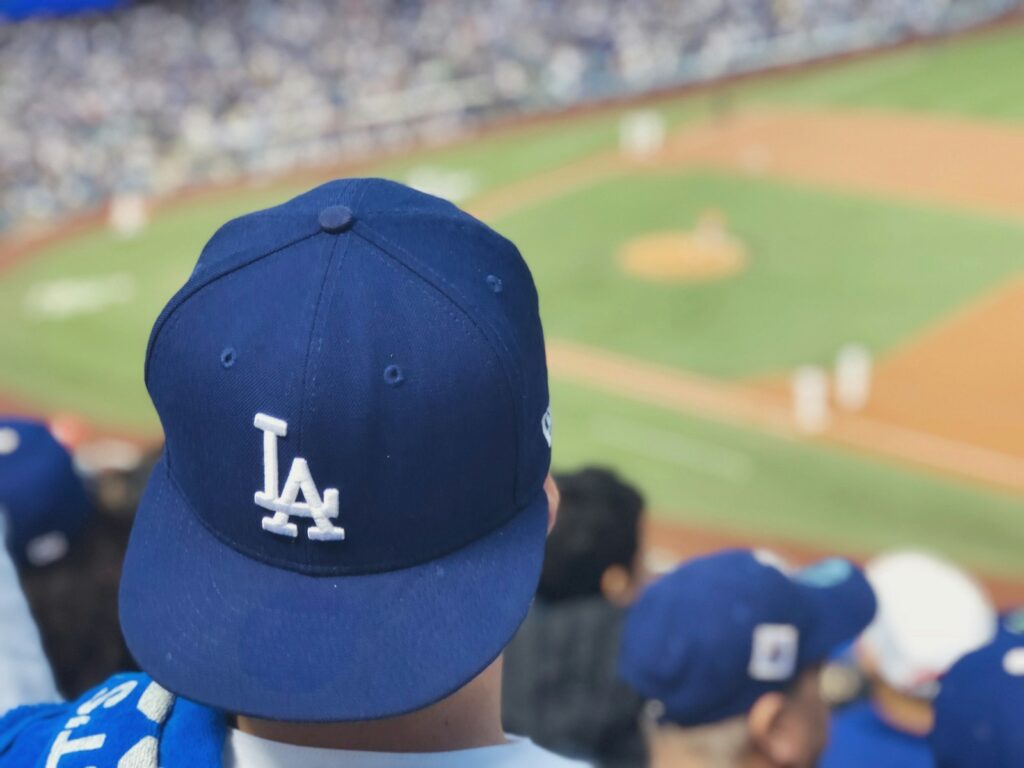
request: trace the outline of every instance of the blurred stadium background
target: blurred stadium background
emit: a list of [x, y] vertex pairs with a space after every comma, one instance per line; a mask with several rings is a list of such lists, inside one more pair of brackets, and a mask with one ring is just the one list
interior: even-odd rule
[[765, 543], [795, 554], [824, 550], [860, 556], [901, 544], [935, 549], [984, 574], [1003, 602], [1024, 600], [1024, 153], [1024, 18], [1017, 0], [669, 0], [538, 2], [499, 0], [71, 2], [0, 2], [0, 186], [0, 410], [47, 415], [90, 457], [123, 455], [159, 441], [160, 429], [141, 381], [148, 328], [217, 226], [236, 214], [281, 201], [320, 180], [353, 173], [390, 176], [462, 204], [519, 244], [540, 285], [552, 377], [556, 467], [598, 463], [617, 467], [646, 490], [656, 517], [647, 541], [655, 558], [729, 542]]

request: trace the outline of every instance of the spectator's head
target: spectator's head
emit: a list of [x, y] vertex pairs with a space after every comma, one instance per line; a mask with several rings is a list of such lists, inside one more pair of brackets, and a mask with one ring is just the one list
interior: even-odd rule
[[146, 383], [164, 427], [166, 445], [139, 506], [121, 585], [121, 618], [128, 644], [141, 667], [166, 688], [203, 704], [259, 720], [329, 722], [387, 719], [442, 702], [479, 679], [501, 680], [496, 660], [520, 624], [534, 596], [556, 495], [549, 480], [551, 428], [544, 349], [536, 291], [528, 268], [514, 245], [452, 204], [383, 179], [347, 179], [326, 184], [281, 205], [228, 222], [208, 242], [191, 277], [155, 322], [146, 363]]
[[44, 567], [24, 567], [20, 569], [21, 582], [40, 631], [41, 638], [59, 689], [66, 697], [73, 698], [117, 672], [136, 668], [123, 639], [118, 618], [117, 598], [120, 576], [132, 518], [141, 490], [155, 462], [155, 454], [142, 455], [136, 450], [133, 459], [96, 473], [90, 480], [96, 511], [82, 532], [72, 543], [66, 556]]
[[150, 475], [160, 455], [162, 445], [144, 447], [118, 440], [102, 439], [79, 444], [74, 451], [76, 464], [87, 478], [87, 485], [99, 514], [108, 518], [117, 518], [129, 521], [133, 518]]
[[905, 732], [923, 735], [930, 730], [932, 723], [931, 702], [938, 689], [938, 678], [963, 655], [989, 642], [996, 632], [997, 618], [994, 606], [981, 587], [966, 573], [951, 563], [929, 554], [913, 551], [896, 551], [876, 558], [866, 565], [866, 572], [878, 598], [879, 608], [876, 618], [858, 641], [857, 654], [870, 679], [877, 710], [892, 725]]
[[92, 507], [82, 481], [75, 471], [70, 454], [55, 438], [43, 423], [22, 419], [1, 419], [0, 424], [0, 516], [5, 517], [6, 543], [19, 567], [42, 567], [58, 561], [65, 556], [86, 525], [92, 513]]
[[548, 539], [538, 592], [539, 597], [549, 602], [601, 595], [613, 602], [623, 604], [629, 602], [642, 577], [640, 537], [644, 500], [638, 490], [611, 471], [600, 468], [586, 468], [576, 472], [556, 475], [561, 498], [558, 521]]
[[870, 621], [875, 611], [875, 598], [862, 572], [845, 560], [831, 559], [798, 571], [783, 570], [776, 558], [745, 550], [730, 550], [690, 561], [649, 587], [631, 608], [623, 635], [619, 673], [657, 710], [657, 722], [649, 734], [655, 765], [684, 764], [698, 766], [739, 765], [755, 757], [759, 764], [797, 768], [813, 766], [827, 739], [828, 711], [819, 691], [820, 666], [833, 649], [856, 636]]
[[1024, 762], [1024, 638], [1001, 635], [995, 642], [962, 658], [944, 675], [935, 703], [935, 724], [930, 736], [930, 744], [937, 768], [1019, 768]]

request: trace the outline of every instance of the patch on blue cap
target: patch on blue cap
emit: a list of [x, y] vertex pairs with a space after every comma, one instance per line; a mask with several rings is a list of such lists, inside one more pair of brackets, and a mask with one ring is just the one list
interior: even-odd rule
[[796, 672], [799, 653], [799, 630], [791, 624], [759, 624], [754, 630], [752, 640], [752, 653], [748, 668], [748, 673], [752, 679], [760, 681], [789, 681]]
[[1020, 608], [1009, 613], [1003, 618], [1003, 627], [1007, 633], [1018, 635], [1024, 635], [1024, 608]]
[[792, 574], [793, 580], [806, 586], [821, 588], [830, 588], [842, 583], [849, 579], [852, 573], [852, 566], [848, 561], [837, 558], [830, 558], [811, 565]]

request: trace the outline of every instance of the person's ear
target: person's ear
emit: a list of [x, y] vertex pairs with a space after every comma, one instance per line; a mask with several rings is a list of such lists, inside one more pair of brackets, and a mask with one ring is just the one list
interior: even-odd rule
[[615, 564], [608, 567], [601, 576], [600, 589], [606, 600], [614, 605], [625, 606], [631, 602], [633, 595], [633, 577], [627, 568], [620, 564]]
[[547, 533], [550, 534], [556, 522], [558, 509], [560, 501], [560, 494], [556, 484], [552, 475], [549, 473], [546, 478], [544, 484], [544, 489], [547, 496], [548, 504], [548, 518]]
[[854, 644], [854, 656], [859, 666], [866, 676], [873, 678], [878, 677], [878, 662], [871, 646], [865, 642], [863, 636]]
[[747, 715], [748, 728], [752, 742], [759, 753], [768, 759], [769, 764], [782, 767], [798, 765], [801, 758], [799, 736], [785, 723], [786, 698], [783, 693], [771, 692], [759, 697]]

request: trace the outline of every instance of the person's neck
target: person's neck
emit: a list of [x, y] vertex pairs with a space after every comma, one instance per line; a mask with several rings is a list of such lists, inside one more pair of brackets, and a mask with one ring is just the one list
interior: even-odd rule
[[897, 730], [913, 736], [926, 736], [932, 729], [934, 717], [931, 704], [926, 700], [914, 698], [902, 693], [880, 681], [875, 681], [872, 687], [872, 703], [876, 712], [884, 721]]
[[716, 726], [705, 726], [706, 733], [696, 740], [692, 735], [673, 727], [661, 727], [648, 734], [648, 747], [650, 755], [650, 768], [772, 768], [771, 764], [747, 744], [734, 744], [736, 734], [726, 735], [722, 734], [716, 735], [709, 731]]
[[705, 754], [701, 754], [682, 749], [675, 749], [668, 745], [651, 750], [651, 768], [772, 768], [771, 764], [762, 756], [753, 752], [746, 752], [734, 760], [722, 760]]
[[239, 715], [236, 719], [238, 730], [265, 739], [296, 745], [332, 749], [377, 752], [413, 753], [453, 751], [505, 744], [506, 740], [501, 724], [501, 682], [502, 666], [500, 658], [466, 685], [446, 698], [427, 707], [404, 715], [372, 721], [322, 723], [300, 723], [257, 719]]

